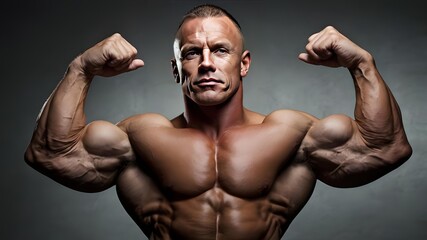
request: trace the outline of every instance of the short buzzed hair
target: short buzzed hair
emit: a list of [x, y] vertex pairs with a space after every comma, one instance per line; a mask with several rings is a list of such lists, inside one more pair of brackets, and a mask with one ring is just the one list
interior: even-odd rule
[[187, 20], [192, 19], [199, 18], [220, 17], [226, 17], [231, 20], [236, 27], [239, 32], [240, 36], [241, 36], [243, 48], [244, 48], [245, 42], [241, 27], [237, 20], [227, 11], [224, 9], [218, 6], [210, 4], [203, 4], [193, 8], [184, 15], [180, 23], [175, 36], [175, 40], [180, 38], [180, 30], [182, 26]]
[[210, 4], [202, 4], [204, 5], [200, 5], [193, 8], [184, 15], [180, 24], [178, 28], [179, 29], [186, 20], [196, 18], [218, 17], [226, 16], [227, 17], [235, 24], [237, 28], [241, 31], [241, 27], [237, 20], [228, 12], [224, 9], [218, 6]]

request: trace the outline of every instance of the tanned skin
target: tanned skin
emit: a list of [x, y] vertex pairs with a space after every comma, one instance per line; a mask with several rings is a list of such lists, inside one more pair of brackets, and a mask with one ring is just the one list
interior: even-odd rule
[[142, 114], [125, 119], [116, 125], [103, 121], [97, 121], [87, 124], [83, 108], [89, 86], [94, 76], [113, 76], [142, 67], [145, 63], [136, 57], [137, 50], [117, 33], [86, 51], [71, 63], [64, 77], [46, 103], [38, 120], [38, 124], [25, 156], [30, 165], [58, 182], [76, 190], [88, 192], [101, 191], [115, 185], [120, 199], [126, 210], [146, 235], [151, 239], [228, 239], [262, 239], [269, 240], [280, 239], [292, 221], [311, 196], [317, 179], [336, 187], [356, 187], [373, 181], [401, 165], [412, 153], [404, 132], [398, 105], [377, 70], [372, 56], [333, 28], [328, 27], [310, 37], [306, 49], [298, 58], [310, 64], [348, 68], [356, 88], [355, 119], [342, 115], [333, 115], [320, 120], [306, 113], [288, 110], [278, 110], [266, 116], [251, 111], [243, 107], [242, 78], [247, 75], [251, 63], [250, 52], [244, 49], [241, 33], [230, 19], [224, 17], [195, 18], [186, 20], [179, 30], [175, 44], [175, 58], [172, 62], [174, 77], [181, 81], [186, 111], [171, 121], [158, 114]]

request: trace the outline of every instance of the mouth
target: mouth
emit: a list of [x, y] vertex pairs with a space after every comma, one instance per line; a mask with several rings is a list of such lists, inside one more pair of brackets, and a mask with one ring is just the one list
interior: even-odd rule
[[212, 78], [203, 78], [199, 80], [194, 82], [194, 85], [201, 87], [209, 87], [224, 83], [223, 81]]

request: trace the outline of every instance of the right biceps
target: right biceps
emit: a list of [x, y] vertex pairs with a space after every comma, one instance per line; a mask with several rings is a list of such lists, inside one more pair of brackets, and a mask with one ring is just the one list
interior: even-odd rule
[[116, 157], [125, 159], [132, 158], [133, 154], [131, 146], [127, 135], [125, 132], [115, 125], [105, 121], [96, 121], [87, 125], [82, 140], [83, 145], [87, 152], [98, 156], [111, 157], [117, 156]]
[[65, 153], [50, 151], [44, 146], [33, 145], [27, 150], [26, 157], [27, 162], [34, 168], [58, 182], [73, 189], [86, 192], [93, 192], [105, 190], [115, 184], [116, 176], [125, 163], [133, 158], [133, 153], [126, 134], [116, 126], [110, 123], [102, 121], [96, 121], [86, 126], [83, 134], [80, 140], [70, 149]]

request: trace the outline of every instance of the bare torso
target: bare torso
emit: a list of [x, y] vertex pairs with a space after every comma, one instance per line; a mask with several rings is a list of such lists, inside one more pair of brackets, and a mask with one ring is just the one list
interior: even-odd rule
[[296, 111], [281, 110], [265, 116], [244, 109], [242, 80], [247, 74], [251, 60], [249, 51], [243, 49], [243, 37], [230, 18], [222, 17], [196, 17], [183, 22], [174, 43], [175, 57], [172, 61], [173, 74], [183, 90], [186, 118], [178, 117], [171, 121], [157, 114], [144, 114], [129, 118], [116, 125], [101, 120], [86, 124], [84, 105], [89, 86], [94, 76], [113, 76], [142, 67], [145, 63], [136, 57], [137, 50], [119, 34], [112, 35], [81, 54], [70, 64], [64, 77], [44, 106], [30, 144], [25, 154], [25, 161], [39, 171], [66, 186], [80, 191], [97, 192], [116, 185], [119, 198], [130, 215], [150, 239], [228, 239], [263, 239], [270, 240], [279, 239], [297, 214], [309, 199], [317, 179], [335, 187], [355, 187], [369, 183], [398, 167], [410, 157], [412, 151], [405, 134], [398, 105], [377, 70], [371, 55], [330, 26], [310, 37], [305, 51], [298, 58], [310, 64], [349, 68], [356, 87], [355, 120], [338, 113], [321, 119]]
[[312, 192], [316, 179], [307, 162], [303, 161], [297, 152], [306, 131], [293, 126], [293, 122], [275, 122], [273, 117], [267, 117], [260, 123], [232, 128], [226, 131], [215, 141], [199, 130], [187, 128], [178, 128], [173, 123], [138, 129], [138, 123], [134, 124], [128, 133], [138, 159], [126, 167], [118, 178], [117, 189], [120, 198], [127, 211], [150, 239], [226, 239], [276, 239], [280, 239], [292, 220], [306, 203]]

